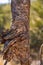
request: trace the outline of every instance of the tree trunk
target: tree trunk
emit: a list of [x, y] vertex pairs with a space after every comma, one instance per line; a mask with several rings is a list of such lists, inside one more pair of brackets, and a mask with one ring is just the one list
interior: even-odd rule
[[25, 63], [22, 63], [21, 61], [21, 65], [30, 65], [29, 61]]
[[[29, 16], [30, 16], [30, 0], [11, 0], [11, 12], [12, 12], [12, 25], [11, 25], [11, 28], [10, 31], [6, 35], [4, 35], [4, 38], [6, 40], [6, 42], [8, 42], [7, 44], [7, 47], [5, 47], [5, 49], [4, 49], [4, 59], [6, 59], [7, 61], [10, 61], [11, 59], [15, 59], [15, 57], [20, 60], [21, 63], [21, 65], [31, 65], [29, 64], [29, 57], [30, 57], [30, 44], [29, 44], [29, 22], [30, 20], [29, 20]], [[10, 43], [8, 44], [8, 43]], [[9, 42], [8, 41], [9, 41]]]
[[[29, 20], [29, 16], [30, 16], [30, 0], [11, 0], [11, 11], [12, 11], [12, 19], [13, 19], [11, 28], [14, 28], [16, 25], [18, 26], [18, 29], [17, 29], [18, 31], [17, 32], [20, 33], [22, 31], [22, 32], [25, 32], [26, 31], [26, 34], [25, 34], [27, 38], [27, 40], [26, 41], [27, 41], [27, 43], [26, 42], [24, 42], [25, 44], [24, 45], [26, 44], [27, 45], [28, 42], [28, 46], [31, 46], [29, 45], [29, 22], [30, 20]], [[21, 65], [30, 65], [29, 62], [24, 61], [24, 58], [25, 58], [25, 60], [26, 60], [26, 57], [24, 55], [27, 54], [27, 57], [29, 57], [30, 56], [30, 47], [28, 47], [28, 52], [23, 55], [24, 56], [24, 58], [22, 58], [22, 60], [20, 59], [22, 63], [21, 63]], [[28, 41], [27, 40], [28, 40]], [[27, 59], [28, 60], [28, 59]], [[22, 60], [23, 60], [23, 61]], [[24, 63], [23, 63], [24, 62]], [[26, 62], [26, 63], [25, 63]]]

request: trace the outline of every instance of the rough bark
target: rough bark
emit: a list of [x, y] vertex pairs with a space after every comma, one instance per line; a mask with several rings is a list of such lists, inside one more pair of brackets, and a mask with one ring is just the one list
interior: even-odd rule
[[[29, 65], [30, 49], [29, 40], [29, 18], [30, 14], [29, 16], [30, 12], [30, 0], [11, 0], [11, 5], [12, 19], [12, 23], [10, 31], [6, 34], [3, 35], [5, 41], [6, 40], [8, 42], [9, 40], [9, 42], [5, 48], [4, 49], [4, 60], [5, 58], [8, 62], [9, 61], [14, 58], [15, 58], [16, 55], [16, 59], [17, 58], [21, 61], [21, 65]], [[6, 43], [7, 42], [5, 42], [5, 43]]]

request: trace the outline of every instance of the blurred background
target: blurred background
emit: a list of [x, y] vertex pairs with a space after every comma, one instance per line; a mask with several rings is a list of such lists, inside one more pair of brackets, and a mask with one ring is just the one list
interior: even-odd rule
[[[30, 37], [30, 43], [31, 53], [34, 53], [32, 52], [37, 53], [38, 53], [40, 48], [41, 44], [43, 44], [43, 0], [31, 0], [30, 13], [30, 25], [29, 23], [30, 27], [30, 35], [29, 33]], [[11, 4], [10, 6], [11, 0], [0, 0], [0, 33], [2, 30], [6, 31], [4, 30], [10, 29], [12, 19], [11, 12]], [[0, 53], [3, 48], [3, 45], [1, 43], [0, 46]]]

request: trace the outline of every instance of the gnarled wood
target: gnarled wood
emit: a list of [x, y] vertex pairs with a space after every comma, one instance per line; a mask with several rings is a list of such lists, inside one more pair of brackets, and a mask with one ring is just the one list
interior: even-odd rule
[[[12, 59], [15, 58], [15, 55], [20, 61], [21, 62], [21, 65], [29, 65], [29, 56], [30, 56], [30, 45], [29, 45], [29, 17], [30, 16], [29, 13], [30, 13], [30, 0], [11, 0], [11, 11], [12, 11], [12, 18], [13, 20], [12, 20], [12, 25], [11, 25], [11, 28], [10, 31], [8, 33], [3, 35], [3, 37], [5, 41], [5, 44], [6, 44], [6, 41], [9, 41], [9, 44], [7, 44], [7, 46], [4, 48], [4, 59], [6, 59], [7, 61], [10, 61]], [[12, 41], [13, 40], [13, 41]], [[11, 43], [12, 42], [12, 43]]]

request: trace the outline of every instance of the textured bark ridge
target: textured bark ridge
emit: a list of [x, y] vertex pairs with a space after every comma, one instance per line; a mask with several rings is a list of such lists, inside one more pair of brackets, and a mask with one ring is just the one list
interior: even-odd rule
[[[16, 57], [17, 58], [22, 62], [25, 63], [29, 60], [30, 53], [29, 42], [29, 15], [30, 11], [29, 13], [30, 9], [30, 1], [28, 0], [11, 0], [11, 5], [12, 17], [13, 21], [12, 19], [12, 23], [10, 31], [6, 34], [4, 34], [4, 40], [6, 40], [8, 43], [8, 41], [10, 42], [6, 45], [8, 46], [5, 46], [4, 51], [4, 59], [8, 60], [9, 61], [14, 58]], [[6, 43], [6, 42], [5, 41], [5, 43]]]

